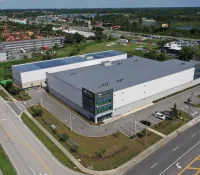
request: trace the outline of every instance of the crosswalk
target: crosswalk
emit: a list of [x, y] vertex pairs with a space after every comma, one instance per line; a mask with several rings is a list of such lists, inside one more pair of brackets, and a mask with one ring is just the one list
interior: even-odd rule
[[26, 109], [22, 103], [20, 102], [15, 102], [16, 106], [22, 111], [24, 111]]

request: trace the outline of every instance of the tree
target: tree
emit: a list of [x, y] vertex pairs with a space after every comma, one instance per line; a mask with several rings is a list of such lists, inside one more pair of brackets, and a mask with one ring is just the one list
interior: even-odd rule
[[69, 136], [65, 133], [60, 135], [59, 136], [61, 141], [66, 142], [69, 138]]
[[5, 89], [9, 91], [13, 86], [13, 82], [12, 81], [8, 81], [5, 86]]
[[195, 48], [194, 51], [195, 52], [194, 57], [196, 60], [200, 60], [200, 48]]
[[179, 54], [179, 59], [185, 61], [189, 61], [193, 59], [195, 53], [192, 47], [190, 47], [184, 46], [181, 50]]
[[37, 37], [33, 34], [29, 37], [32, 39], [37, 39]]
[[43, 113], [43, 110], [42, 109], [38, 109], [34, 107], [32, 109], [31, 107], [33, 117], [41, 117]]
[[18, 95], [20, 93], [20, 89], [15, 87], [11, 87], [13, 88], [9, 89], [9, 92], [13, 95]]
[[178, 116], [178, 112], [176, 103], [175, 103], [172, 109], [172, 116], [173, 118], [177, 118]]
[[158, 56], [158, 58], [156, 58], [160, 61], [164, 61], [167, 60], [167, 54], [165, 52], [161, 52]]
[[103, 29], [99, 27], [96, 27], [95, 30], [95, 39], [97, 40], [101, 40], [103, 37]]

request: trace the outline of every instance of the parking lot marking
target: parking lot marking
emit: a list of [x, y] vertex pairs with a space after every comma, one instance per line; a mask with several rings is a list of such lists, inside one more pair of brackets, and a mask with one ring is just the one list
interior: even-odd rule
[[195, 113], [191, 114], [192, 116], [196, 114], [197, 114], [197, 112], [193, 112]]
[[158, 163], [154, 164], [151, 168], [151, 169], [155, 167], [157, 164]]
[[177, 150], [178, 148], [177, 146], [174, 150], [173, 148], [173, 151]]
[[193, 138], [196, 134], [196, 133], [191, 136]]

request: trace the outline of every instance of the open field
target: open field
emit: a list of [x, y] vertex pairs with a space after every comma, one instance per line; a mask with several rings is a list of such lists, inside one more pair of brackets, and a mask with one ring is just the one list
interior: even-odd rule
[[193, 21], [189, 22], [191, 21], [185, 21], [187, 22], [183, 21], [182, 21], [180, 22], [172, 22], [170, 25], [173, 27], [186, 26], [192, 26], [199, 27], [200, 25], [200, 21]]
[[180, 117], [173, 120], [164, 120], [157, 124], [151, 127], [152, 129], [157, 130], [157, 131], [162, 133], [166, 135], [170, 134], [171, 133], [180, 127], [185, 124], [193, 118], [187, 114], [186, 113], [181, 111], [179, 116]]
[[2, 147], [0, 145], [0, 168], [3, 174], [6, 175], [16, 175], [16, 173], [12, 166], [10, 162], [7, 158], [7, 157], [4, 152]]
[[[59, 139], [58, 134], [62, 134], [66, 133], [69, 138], [79, 146], [77, 152], [72, 151], [73, 145], [70, 141], [62, 142], [61, 143], [65, 148], [72, 152], [72, 153], [77, 159], [81, 159], [81, 163], [87, 168], [90, 164], [96, 170], [106, 170], [115, 168], [129, 160], [134, 157], [147, 148], [144, 146], [144, 142], [141, 139], [137, 140], [133, 140], [119, 132], [113, 135], [97, 138], [98, 137], [86, 137], [79, 135], [72, 131], [68, 128], [63, 123], [50, 113], [46, 110], [40, 106], [37, 106], [38, 109], [42, 109], [43, 111], [42, 117], [36, 117], [36, 120], [54, 136], [58, 141]], [[161, 137], [153, 133], [149, 133], [148, 140], [148, 147], [155, 143], [161, 139]], [[57, 134], [55, 134], [50, 126], [52, 123], [57, 129]], [[104, 151], [102, 154], [102, 149]], [[100, 157], [97, 155], [101, 155]]]
[[126, 52], [129, 54], [137, 55], [142, 56], [144, 55], [144, 52], [136, 52], [135, 49], [139, 47], [145, 47], [151, 50], [151, 49], [156, 48], [157, 48], [157, 45], [151, 45], [148, 43], [132, 43], [132, 45], [128, 46], [129, 45], [118, 44], [114, 44], [109, 46], [107, 46], [113, 42], [104, 42], [106, 43], [102, 43], [94, 45], [88, 47], [84, 50], [79, 53], [81, 54], [85, 54], [94, 52], [98, 52], [108, 50], [116, 50]]
[[74, 165], [75, 166], [62, 152], [54, 143], [50, 140], [49, 139], [34, 123], [24, 112], [21, 117], [23, 121], [31, 130], [38, 138], [49, 150], [62, 164], [72, 169], [77, 171], [77, 169], [74, 169]]

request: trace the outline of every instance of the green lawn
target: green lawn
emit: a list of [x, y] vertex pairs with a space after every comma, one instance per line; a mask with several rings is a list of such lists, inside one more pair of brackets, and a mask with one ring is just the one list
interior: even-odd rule
[[4, 152], [2, 147], [0, 145], [0, 168], [3, 174], [6, 175], [16, 175], [16, 173], [7, 157]]
[[193, 118], [190, 115], [188, 118], [188, 114], [184, 112], [181, 111], [180, 114], [179, 118], [172, 120], [164, 120], [157, 124], [151, 127], [153, 129], [158, 131], [159, 132], [163, 133], [163, 134], [167, 135], [171, 133], [182, 126], [183, 125], [185, 124]]
[[173, 22], [169, 25], [173, 27], [182, 26], [199, 26], [200, 22], [200, 21], [183, 21], [185, 22], [181, 21], [182, 22]]
[[[141, 139], [137, 140], [132, 140], [119, 132], [118, 137], [111, 135], [103, 137], [86, 137], [82, 136], [70, 131], [63, 123], [45, 109], [39, 106], [36, 106], [44, 111], [42, 117], [37, 117], [36, 120], [54, 136], [59, 141], [59, 137], [55, 134], [53, 134], [50, 124], [53, 124], [57, 129], [57, 133], [60, 134], [66, 133], [71, 139], [79, 145], [78, 153], [71, 152], [77, 159], [81, 159], [81, 163], [86, 167], [91, 164], [95, 170], [106, 170], [114, 168], [124, 163], [140, 153], [141, 152], [146, 149], [144, 143]], [[162, 138], [154, 133], [149, 133], [148, 140], [148, 146], [150, 146]], [[91, 157], [95, 157], [96, 153], [99, 153], [102, 148], [106, 150], [106, 152], [104, 155], [105, 159], [93, 158]], [[71, 144], [66, 144], [61, 142], [66, 149], [71, 150], [70, 147]]]
[[4, 100], [8, 101], [12, 101], [3, 90], [0, 90], [0, 95]]
[[142, 52], [136, 52], [135, 49], [139, 47], [145, 47], [151, 49], [155, 48], [158, 46], [156, 45], [151, 45], [147, 43], [134, 43], [131, 45], [130, 46], [126, 45], [119, 44], [115, 44], [111, 46], [106, 46], [109, 44], [114, 42], [104, 42], [106, 43], [102, 43], [94, 45], [88, 47], [84, 50], [79, 53], [81, 54], [85, 54], [94, 52], [98, 52], [108, 50], [116, 50], [126, 52], [130, 54], [136, 55], [140, 55], [141, 56], [145, 54]]
[[50, 140], [49, 139], [34, 123], [24, 112], [21, 117], [23, 121], [32, 131], [39, 139], [50, 151], [60, 162], [71, 169], [78, 171], [76, 170], [78, 169], [74, 169], [74, 165], [75, 166], [62, 152], [54, 143]]

